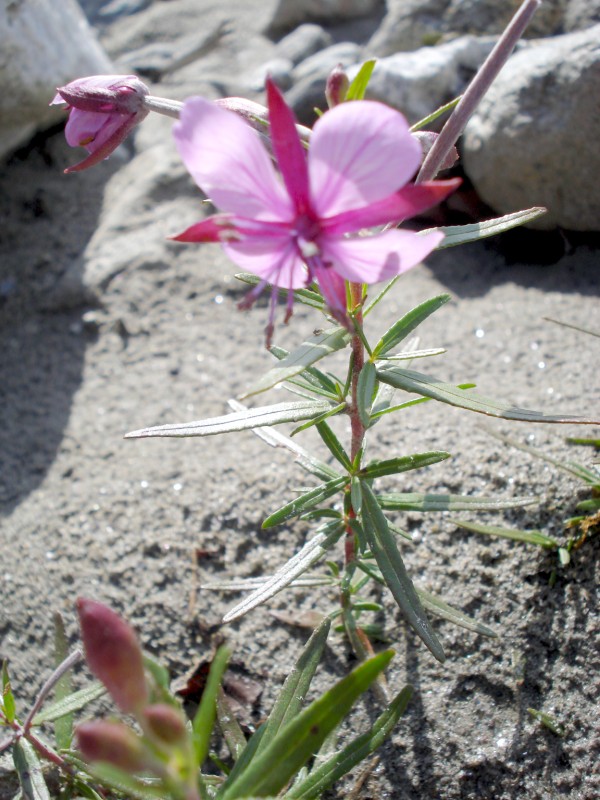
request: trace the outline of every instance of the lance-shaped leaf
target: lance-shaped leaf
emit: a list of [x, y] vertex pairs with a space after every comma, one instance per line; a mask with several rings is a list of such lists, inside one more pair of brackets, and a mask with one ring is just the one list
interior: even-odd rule
[[448, 511], [477, 510], [493, 511], [530, 505], [538, 502], [537, 498], [527, 497], [505, 498], [482, 498], [475, 496], [436, 494], [404, 493], [383, 493], [376, 496], [382, 509], [387, 510], [416, 511], [428, 512], [437, 511]]
[[28, 800], [50, 800], [50, 795], [43, 776], [41, 763], [33, 747], [28, 740], [22, 738], [13, 745], [13, 760], [18, 776], [21, 788], [22, 797]]
[[282, 728], [294, 719], [301, 709], [325, 647], [331, 624], [331, 620], [326, 618], [312, 634], [292, 670], [287, 677], [268, 718], [257, 752], [262, 752], [271, 742]]
[[338, 780], [363, 761], [382, 744], [393, 731], [398, 721], [402, 717], [413, 694], [413, 686], [406, 686], [401, 691], [391, 702], [384, 712], [380, 715], [368, 731], [353, 740], [339, 752], [335, 752], [331, 757], [312, 770], [305, 779], [295, 784], [285, 795], [286, 800], [311, 800], [318, 797]]
[[332, 496], [342, 489], [348, 480], [347, 476], [340, 476], [323, 484], [296, 498], [276, 511], [264, 520], [261, 528], [266, 529], [281, 523], [310, 509]]
[[34, 718], [32, 724], [37, 726], [45, 722], [55, 721], [82, 709], [92, 702], [106, 693], [106, 689], [100, 682], [94, 682], [92, 685], [77, 691], [44, 707]]
[[445, 659], [444, 651], [432, 628], [405, 567], [394, 536], [389, 529], [387, 521], [368, 482], [363, 482], [362, 490], [363, 502], [361, 515], [367, 542], [380, 569], [382, 576], [408, 622], [432, 653], [436, 659], [443, 663]]
[[514, 540], [532, 544], [551, 549], [558, 548], [559, 544], [556, 540], [548, 536], [537, 530], [524, 530], [503, 528], [498, 526], [491, 526], [460, 520], [453, 520], [451, 521], [459, 527], [472, 532]]
[[345, 348], [350, 340], [350, 334], [346, 329], [339, 327], [334, 327], [309, 338], [298, 348], [290, 353], [250, 387], [243, 397], [247, 397], [264, 391], [283, 381], [288, 380], [301, 372], [314, 363], [333, 352]]
[[346, 101], [363, 99], [370, 79], [376, 63], [376, 59], [369, 59], [363, 63], [355, 77], [350, 84], [346, 94]]
[[338, 520], [327, 524], [292, 557], [284, 566], [226, 614], [223, 618], [224, 623], [232, 622], [245, 614], [252, 609], [268, 600], [285, 588], [326, 554], [329, 549], [338, 541], [344, 530], [344, 524]]
[[221, 680], [226, 668], [230, 653], [228, 649], [222, 646], [215, 655], [210, 667], [209, 673], [199, 706], [192, 722], [193, 736], [193, 744], [196, 767], [200, 767], [208, 754], [209, 744], [216, 716], [216, 703]]
[[497, 638], [497, 634], [492, 629], [469, 616], [432, 594], [423, 589], [417, 588], [416, 590], [420, 600], [424, 608], [433, 614], [458, 626], [482, 635], [492, 638]]
[[437, 249], [443, 249], [475, 241], [499, 234], [532, 221], [546, 213], [546, 209], [542, 207], [533, 207], [529, 209], [519, 211], [496, 218], [468, 225], [443, 227], [428, 229], [421, 231], [422, 234], [440, 231], [444, 234], [444, 238]]
[[324, 401], [304, 400], [246, 409], [245, 411], [188, 423], [178, 423], [146, 428], [126, 434], [125, 438], [172, 437], [185, 437], [206, 436], [252, 429], [259, 427], [270, 426], [288, 422], [296, 422], [317, 416], [327, 411], [332, 406]]
[[327, 423], [319, 421], [316, 425], [317, 430], [323, 441], [336, 460], [341, 463], [344, 468], [350, 472], [352, 467], [349, 457], [333, 431]]
[[357, 391], [357, 403], [359, 415], [363, 425], [368, 427], [370, 423], [370, 415], [376, 389], [377, 377], [375, 365], [370, 361], [365, 363], [359, 375]]
[[366, 479], [374, 479], [384, 476], [396, 474], [425, 467], [445, 460], [451, 456], [451, 454], [443, 451], [434, 451], [391, 459], [372, 461], [363, 468], [360, 473], [361, 478]]
[[373, 358], [375, 359], [384, 355], [394, 348], [402, 341], [426, 319], [451, 299], [450, 294], [444, 293], [422, 303], [410, 311], [406, 314], [389, 328], [376, 345], [373, 351]]
[[446, 383], [437, 378], [414, 371], [393, 367], [385, 366], [378, 369], [378, 376], [380, 380], [402, 390], [418, 394], [458, 407], [490, 416], [519, 421], [542, 423], [559, 423], [600, 424], [600, 420], [584, 417], [568, 415], [547, 415], [541, 412], [516, 407], [506, 402], [498, 401], [470, 392], [466, 392], [452, 384]]
[[355, 702], [368, 688], [393, 657], [393, 651], [385, 651], [363, 663], [283, 727], [271, 742], [234, 781], [227, 781], [217, 795], [218, 800], [235, 800], [246, 797], [276, 795], [319, 748], [325, 739], [343, 720]]
[[[308, 366], [297, 377], [288, 379], [288, 382], [299, 386], [314, 392], [319, 392], [337, 402], [339, 398], [337, 384], [330, 376], [315, 367]], [[282, 360], [289, 355], [289, 351], [277, 346], [271, 346], [270, 351], [277, 359]]]

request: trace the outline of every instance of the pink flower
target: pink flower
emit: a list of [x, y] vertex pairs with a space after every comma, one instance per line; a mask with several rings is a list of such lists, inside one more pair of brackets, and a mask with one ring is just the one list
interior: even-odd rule
[[[307, 156], [295, 127], [295, 118], [273, 81], [266, 81], [272, 145], [282, 179], [278, 177], [269, 156], [255, 132], [237, 116], [199, 97], [188, 99], [174, 128], [175, 143], [184, 163], [198, 185], [223, 212], [207, 218], [172, 238], [192, 242], [221, 242], [228, 256], [240, 267], [262, 279], [244, 302], [249, 306], [267, 282], [289, 291], [286, 321], [291, 314], [292, 292], [316, 280], [333, 315], [348, 326], [345, 281], [371, 284], [392, 278], [416, 265], [437, 246], [444, 236], [436, 231], [425, 235], [394, 229], [370, 235], [347, 236], [369, 228], [394, 223], [418, 213], [444, 199], [459, 183], [455, 180], [408, 184], [421, 163], [422, 151], [402, 114], [378, 102], [366, 101], [343, 103], [326, 112], [315, 124]], [[271, 334], [276, 295], [274, 291], [267, 337]]]
[[96, 164], [110, 155], [124, 140], [138, 123], [149, 113], [144, 104], [144, 98], [150, 91], [136, 76], [110, 76], [88, 77], [76, 80], [63, 87], [59, 88], [51, 104], [66, 104], [70, 112], [65, 131], [66, 138], [69, 146], [84, 146], [90, 155], [81, 162], [65, 170], [66, 173], [83, 170]]

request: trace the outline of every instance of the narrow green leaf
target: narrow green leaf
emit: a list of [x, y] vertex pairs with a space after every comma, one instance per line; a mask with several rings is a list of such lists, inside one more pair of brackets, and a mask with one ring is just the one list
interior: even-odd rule
[[376, 59], [370, 59], [362, 64], [357, 74], [351, 83], [347, 91], [345, 100], [349, 101], [354, 100], [361, 100], [364, 98], [366, 90], [376, 63]]
[[318, 432], [326, 446], [337, 461], [350, 473], [353, 469], [352, 464], [348, 455], [335, 434], [326, 422], [319, 422], [316, 426]]
[[357, 476], [353, 476], [351, 480], [351, 498], [352, 508], [356, 515], [360, 514], [362, 506], [362, 495], [361, 484], [360, 480]]
[[532, 221], [546, 213], [546, 209], [542, 207], [531, 207], [533, 208], [516, 212], [482, 222], [459, 226], [442, 227], [423, 230], [421, 234], [429, 233], [433, 231], [441, 231], [445, 237], [437, 249], [443, 249], [475, 241], [502, 233], [506, 231]]
[[339, 476], [301, 495], [274, 512], [265, 519], [262, 525], [262, 529], [268, 529], [304, 512], [314, 507], [335, 494], [340, 491], [348, 480], [347, 476]]
[[217, 695], [216, 706], [217, 720], [227, 746], [234, 761], [238, 760], [247, 744], [246, 738], [235, 716], [233, 709], [229, 700], [220, 686]]
[[339, 752], [335, 752], [330, 758], [312, 770], [308, 777], [301, 782], [293, 786], [285, 795], [286, 800], [311, 800], [318, 797], [338, 780], [367, 758], [371, 753], [378, 749], [393, 731], [399, 720], [404, 714], [413, 693], [413, 686], [406, 686], [401, 691], [392, 701], [367, 732], [356, 738]]
[[408, 622], [439, 662], [445, 662], [445, 655], [443, 649], [432, 628], [405, 567], [394, 537], [390, 532], [387, 521], [368, 483], [363, 481], [362, 491], [363, 497], [362, 519], [365, 535], [385, 582]]
[[451, 295], [444, 293], [422, 303], [410, 311], [394, 324], [388, 330], [381, 338], [373, 350], [373, 358], [375, 359], [384, 355], [394, 348], [402, 341], [426, 319], [451, 299]]
[[331, 620], [326, 618], [314, 631], [308, 641], [290, 673], [286, 679], [265, 725], [265, 729], [260, 743], [256, 753], [261, 753], [273, 740], [284, 726], [292, 721], [299, 714], [324, 650], [331, 625]]
[[551, 549], [558, 548], [559, 544], [556, 540], [548, 536], [537, 530], [526, 531], [528, 530], [511, 529], [495, 526], [491, 526], [460, 520], [453, 519], [451, 522], [459, 527], [472, 532], [488, 535], [524, 542]]
[[[253, 433], [272, 447], [281, 447], [293, 453], [296, 458], [297, 463], [308, 472], [325, 481], [333, 478], [338, 477], [338, 473], [328, 465], [315, 458], [307, 451], [289, 437], [276, 430], [268, 428], [253, 429]], [[231, 399], [227, 402], [234, 411], [242, 411], [246, 409], [244, 405], [235, 400]]]
[[159, 785], [152, 785], [148, 783], [143, 783], [125, 771], [106, 762], [97, 762], [86, 768], [90, 773], [102, 783], [112, 788], [122, 794], [129, 800], [132, 798], [135, 800], [164, 800], [165, 796], [165, 788]]
[[246, 430], [288, 422], [296, 422], [318, 416], [332, 407], [327, 401], [305, 400], [246, 409], [245, 411], [188, 423], [176, 423], [142, 429], [128, 433], [124, 438], [173, 437], [183, 437], [206, 436]]
[[350, 340], [350, 334], [345, 328], [333, 327], [309, 338], [296, 349], [290, 353], [250, 387], [248, 391], [243, 395], [242, 399], [264, 391], [283, 381], [288, 380], [302, 372], [309, 366], [331, 353], [346, 347]]
[[463, 95], [458, 95], [457, 97], [440, 107], [430, 114], [411, 126], [409, 131], [413, 132], [418, 131], [429, 125], [445, 113], [452, 110], [458, 103]]
[[170, 685], [171, 681], [169, 671], [153, 657], [144, 652], [143, 657], [143, 662], [145, 670], [149, 673], [156, 684], [160, 689], [167, 693], [170, 693]]
[[[313, 390], [320, 390], [327, 396], [336, 401], [339, 399], [336, 382], [328, 375], [315, 367], [308, 366], [300, 374], [298, 381], [302, 381], [304, 385]], [[281, 361], [289, 355], [289, 351], [276, 346], [272, 346], [269, 351]], [[288, 379], [288, 382], [294, 383], [296, 379]]]
[[211, 664], [209, 673], [200, 704], [192, 723], [194, 752], [196, 767], [200, 767], [208, 755], [210, 739], [215, 722], [216, 712], [216, 699], [223, 675], [226, 669], [230, 653], [228, 649], [220, 646]]
[[375, 365], [370, 361], [365, 363], [359, 375], [357, 391], [357, 402], [359, 415], [363, 424], [368, 427], [370, 423], [370, 415], [377, 383], [377, 375]]
[[[62, 664], [68, 656], [68, 642], [62, 617], [57, 611], [53, 616], [54, 626], [54, 634], [55, 666]], [[54, 724], [55, 739], [58, 749], [65, 750], [70, 747], [73, 734], [73, 712], [55, 719]], [[56, 701], [64, 700], [73, 693], [72, 682], [70, 672], [66, 670], [55, 685], [55, 697]]]
[[219, 796], [220, 800], [235, 800], [240, 797], [253, 796], [261, 797], [277, 794], [319, 748], [331, 731], [335, 729], [348, 713], [354, 703], [368, 688], [393, 657], [393, 651], [386, 651], [363, 663], [310, 705], [280, 730], [275, 738], [235, 781], [227, 783], [225, 790]]
[[543, 423], [561, 423], [600, 424], [600, 420], [583, 417], [567, 415], [547, 415], [537, 411], [519, 408], [507, 403], [490, 399], [470, 392], [466, 393], [452, 384], [446, 383], [436, 378], [415, 371], [385, 366], [378, 369], [378, 375], [380, 380], [404, 391], [416, 393], [455, 406], [490, 416], [520, 421]]
[[98, 682], [94, 682], [93, 684], [81, 690], [76, 691], [64, 698], [47, 705], [33, 718], [33, 725], [39, 725], [45, 722], [52, 722], [82, 709], [92, 702], [105, 694], [106, 690], [104, 686]]
[[268, 578], [256, 589], [228, 612], [223, 618], [224, 623], [232, 622], [245, 614], [252, 609], [268, 600], [284, 589], [325, 555], [332, 546], [338, 541], [344, 530], [343, 522], [335, 521], [327, 524], [290, 559], [272, 576]]
[[390, 355], [380, 356], [378, 359], [388, 361], [411, 361], [415, 359], [423, 358], [441, 355], [447, 352], [444, 348], [431, 348], [433, 349], [415, 350], [409, 350]]
[[33, 747], [27, 739], [23, 738], [14, 743], [12, 750], [14, 763], [23, 795], [26, 800], [50, 800], [50, 795], [43, 776], [41, 763]]
[[2, 663], [1, 674], [2, 689], [1, 706], [7, 721], [10, 725], [14, 722], [16, 714], [15, 698], [12, 691], [8, 669], [8, 663], [5, 659]]
[[466, 629], [491, 638], [497, 638], [497, 634], [489, 627], [479, 622], [432, 594], [422, 589], [417, 588], [416, 590], [423, 607], [428, 611], [437, 616]]
[[418, 469], [438, 463], [451, 457], [451, 454], [443, 451], [433, 451], [385, 460], [375, 460], [366, 465], [360, 472], [361, 478], [370, 480], [384, 476], [396, 474], [416, 469]]
[[383, 493], [377, 495], [377, 499], [382, 509], [387, 510], [416, 511], [428, 512], [437, 511], [460, 511], [465, 510], [490, 511], [527, 506], [539, 502], [537, 498], [522, 497], [510, 498], [484, 498], [473, 496], [437, 494], [403, 493]]
[[551, 732], [560, 737], [565, 736], [565, 728], [563, 724], [559, 722], [556, 718], [544, 712], [529, 707], [527, 710], [530, 715], [541, 723], [544, 727], [548, 728]]
[[291, 433], [292, 437], [296, 434], [313, 426], [317, 426], [322, 422], [331, 417], [337, 415], [346, 410], [346, 402], [342, 402], [334, 406], [330, 406], [327, 411], [324, 412], [313, 418], [307, 422], [295, 428]]

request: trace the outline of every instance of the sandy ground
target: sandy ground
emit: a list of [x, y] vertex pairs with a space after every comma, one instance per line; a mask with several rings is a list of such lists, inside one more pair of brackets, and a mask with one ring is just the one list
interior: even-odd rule
[[[267, 447], [251, 434], [181, 441], [124, 441], [123, 433], [143, 426], [218, 416], [272, 361], [263, 346], [264, 304], [245, 314], [235, 309], [242, 292], [220, 250], [164, 244], [164, 236], [197, 219], [199, 195], [179, 165], [164, 120], [149, 121], [134, 146], [90, 172], [65, 177], [61, 170], [76, 159], [57, 130], [41, 136], [0, 168], [0, 409], [0, 549], [0, 656], [9, 658], [17, 696], [25, 706], [51, 669], [52, 613], [63, 613], [74, 646], [77, 641], [73, 599], [83, 593], [120, 608], [137, 627], [145, 646], [180, 676], [212, 650], [214, 627], [235, 598], [197, 590], [199, 580], [269, 573], [300, 547], [310, 529], [304, 522], [261, 532], [261, 520], [308, 480], [284, 453]], [[361, 795], [392, 800], [552, 798], [591, 800], [600, 794], [598, 708], [598, 539], [587, 544], [549, 587], [556, 556], [503, 540], [485, 540], [458, 530], [446, 516], [410, 513], [397, 523], [415, 535], [415, 546], [404, 551], [416, 582], [496, 629], [499, 639], [485, 639], [442, 622], [435, 623], [449, 659], [440, 667], [406, 628], [387, 597], [385, 627], [397, 655], [388, 676], [393, 687], [413, 683], [416, 696]], [[545, 316], [598, 328], [599, 250], [593, 239], [526, 235], [517, 258], [514, 239], [440, 252], [401, 281], [370, 327], [373, 337], [415, 303], [448, 289], [455, 299], [422, 328], [421, 346], [449, 349], [428, 371], [453, 382], [476, 380], [480, 391], [533, 409], [599, 415], [598, 340], [544, 321]], [[454, 459], [389, 484], [401, 490], [538, 497], [539, 505], [495, 516], [471, 515], [470, 519], [538, 529], [560, 537], [563, 521], [586, 494], [576, 480], [521, 452], [506, 448], [480, 428], [482, 417], [428, 402], [377, 426], [370, 441], [371, 454], [401, 454], [444, 448]], [[221, 632], [234, 648], [236, 668], [265, 686], [261, 702], [247, 713], [256, 720], [265, 712], [307, 635], [274, 619], [270, 612], [331, 608], [336, 598], [318, 590], [287, 593]], [[209, 55], [198, 78], [189, 66], [160, 91], [185, 97], [195, 79], [210, 97], [219, 94], [207, 76], [224, 70], [225, 61], [260, 24], [241, 4], [230, 4], [238, 22], [228, 53]], [[598, 428], [535, 426], [502, 423], [491, 426], [560, 458], [591, 462], [591, 452], [566, 445], [565, 435], [598, 435]], [[334, 635], [318, 679], [323, 689], [353, 664], [346, 642]], [[288, 329], [280, 327], [275, 338], [288, 348], [322, 324], [317, 313], [298, 308]], [[558, 737], [527, 715], [528, 706], [548, 712], [565, 725], [565, 737]], [[377, 711], [368, 700], [352, 720], [358, 732]], [[116, 24], [101, 29], [108, 50], [123, 32]], [[0, 798], [12, 796], [10, 782], [0, 774]], [[195, 550], [209, 551], [197, 571], [192, 567]]]

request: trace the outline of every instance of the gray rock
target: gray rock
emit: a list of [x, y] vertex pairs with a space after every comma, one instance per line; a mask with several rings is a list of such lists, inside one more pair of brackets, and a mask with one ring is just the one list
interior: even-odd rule
[[301, 25], [279, 41], [275, 49], [278, 57], [291, 61], [294, 66], [315, 53], [328, 47], [333, 44], [333, 39], [331, 35], [319, 25], [307, 23]]
[[331, 22], [340, 21], [367, 16], [374, 12], [381, 4], [380, 0], [279, 0], [266, 29], [269, 34], [275, 34], [280, 31], [289, 30], [302, 23], [311, 22]]
[[270, 60], [264, 64], [249, 77], [248, 82], [248, 86], [252, 91], [257, 92], [262, 91], [265, 86], [265, 81], [268, 76], [284, 91], [288, 90], [292, 85], [292, 72], [294, 65], [289, 59], [278, 57]]
[[600, 24], [589, 29], [529, 44], [510, 59], [467, 127], [464, 138], [464, 166], [481, 197], [497, 211], [505, 213], [537, 205], [547, 206], [548, 214], [535, 226], [547, 228], [558, 226], [579, 231], [600, 230], [600, 188], [597, 177], [600, 172], [600, 152], [597, 141], [600, 124]]
[[[410, 123], [414, 123], [463, 92], [467, 84], [490, 52], [495, 42], [495, 38], [466, 36], [436, 47], [425, 47], [410, 53], [404, 52], [378, 60], [368, 87], [367, 96], [371, 99], [380, 100], [402, 111]], [[358, 66], [348, 71], [352, 79]]]
[[23, 3], [2, 3], [0, 10], [0, 41], [2, 45], [0, 63], [0, 156], [5, 155], [32, 136], [35, 130], [60, 119], [65, 114], [56, 107], [49, 108], [55, 89], [82, 75], [110, 73], [112, 69], [110, 62], [87, 23], [79, 6], [74, 0], [64, 0], [60, 4], [47, 0], [31, 0]]
[[325, 83], [332, 69], [339, 64], [347, 68], [361, 59], [362, 48], [358, 45], [350, 42], [344, 42], [332, 46], [315, 54], [304, 61], [295, 68], [292, 74], [294, 85], [287, 95], [287, 100], [301, 121], [306, 123], [314, 116], [313, 107], [325, 108]]
[[568, 6], [565, 13], [565, 18], [564, 27], [566, 32], [570, 32], [583, 29], [600, 21], [600, 0], [568, 0]]
[[[487, 34], [499, 34], [505, 27], [523, 0], [387, 0], [388, 12], [380, 27], [370, 40], [368, 48], [375, 55], [382, 56], [401, 51], [414, 50], [427, 45], [435, 44], [445, 37], [468, 34], [478, 35]], [[561, 31], [564, 11], [568, 0], [546, 0], [536, 13], [525, 35], [529, 37], [545, 37]]]

